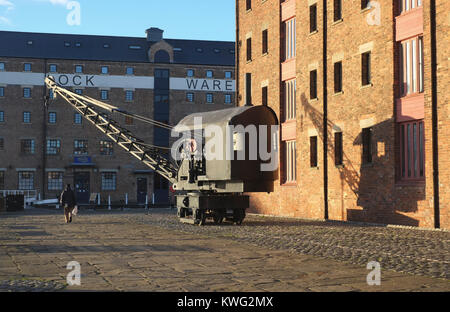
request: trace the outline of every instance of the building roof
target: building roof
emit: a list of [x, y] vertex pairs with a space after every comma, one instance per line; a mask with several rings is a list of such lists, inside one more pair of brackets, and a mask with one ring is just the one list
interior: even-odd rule
[[[85, 35], [35, 33], [0, 31], [0, 57], [36, 58], [43, 59], [62, 59], [96, 61], [127, 62], [134, 62], [149, 63], [148, 49], [157, 42], [148, 41], [147, 38]], [[174, 64], [211, 65], [234, 66], [235, 62], [235, 43], [223, 41], [186, 40], [172, 39], [162, 39], [174, 48]]]

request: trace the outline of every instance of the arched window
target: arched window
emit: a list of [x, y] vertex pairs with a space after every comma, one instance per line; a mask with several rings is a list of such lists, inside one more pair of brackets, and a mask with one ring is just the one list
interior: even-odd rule
[[158, 51], [157, 51], [154, 58], [154, 62], [157, 63], [170, 63], [170, 56], [168, 52], [164, 50], [160, 50]]

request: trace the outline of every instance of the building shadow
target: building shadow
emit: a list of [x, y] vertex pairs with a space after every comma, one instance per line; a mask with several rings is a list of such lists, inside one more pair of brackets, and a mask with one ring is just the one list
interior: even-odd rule
[[[413, 213], [418, 211], [418, 201], [425, 200], [425, 185], [416, 185], [413, 189], [396, 185], [396, 173], [394, 169], [397, 161], [396, 157], [397, 153], [394, 143], [396, 139], [391, 137], [395, 132], [393, 120], [387, 120], [372, 126], [372, 162], [364, 164], [362, 152], [363, 137], [362, 130], [353, 141], [353, 145], [361, 146], [361, 160], [357, 163], [349, 157], [344, 148], [343, 155], [343, 166], [335, 166], [335, 155], [334, 130], [339, 128], [332, 120], [327, 119], [326, 131], [328, 138], [327, 154], [329, 159], [328, 172], [335, 168], [339, 171], [340, 185], [329, 184], [329, 198], [331, 189], [340, 188], [339, 192], [332, 192], [341, 194], [340, 203], [342, 211], [346, 212], [347, 221], [365, 222], [387, 224], [396, 224], [412, 226], [419, 226], [419, 221], [402, 213]], [[309, 119], [317, 131], [318, 135], [323, 143], [324, 137], [324, 117], [323, 113], [311, 105], [303, 92], [301, 96], [301, 103], [305, 119]], [[349, 188], [356, 198], [356, 203], [349, 208], [344, 197], [345, 190]], [[344, 134], [344, 139], [348, 138], [348, 134]]]

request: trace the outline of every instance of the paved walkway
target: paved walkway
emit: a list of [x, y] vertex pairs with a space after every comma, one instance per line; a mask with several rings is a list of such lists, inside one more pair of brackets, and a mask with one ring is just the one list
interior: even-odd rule
[[[0, 291], [246, 291], [445, 291], [450, 291], [449, 268], [449, 232], [439, 232], [380, 227], [354, 226], [325, 222], [309, 222], [285, 219], [249, 216], [242, 227], [229, 225], [200, 227], [178, 223], [173, 210], [156, 210], [147, 215], [142, 211], [108, 212], [83, 212], [70, 224], [63, 224], [62, 212], [35, 210], [16, 214], [0, 215]], [[366, 277], [370, 271], [366, 269], [367, 263], [375, 260], [381, 263], [381, 286], [367, 286]], [[66, 286], [67, 264], [76, 260], [81, 266], [81, 286]]]

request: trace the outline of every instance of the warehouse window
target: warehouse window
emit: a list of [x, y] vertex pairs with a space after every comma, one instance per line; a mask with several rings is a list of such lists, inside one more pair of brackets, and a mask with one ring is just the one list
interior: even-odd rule
[[251, 38], [247, 38], [246, 43], [246, 51], [247, 53], [246, 58], [247, 62], [250, 62], [252, 59], [252, 40]]
[[317, 31], [317, 4], [315, 4], [310, 6], [310, 33]]
[[214, 102], [214, 97], [212, 93], [207, 93], [206, 96], [206, 102], [210, 104]]
[[107, 90], [101, 90], [101, 99], [104, 100], [108, 100], [109, 96], [109, 91]]
[[59, 155], [60, 153], [61, 146], [61, 142], [60, 140], [56, 140], [50, 139], [52, 140], [47, 140], [47, 145], [46, 154], [49, 155]]
[[26, 98], [31, 98], [31, 88], [23, 88], [23, 97]]
[[334, 93], [338, 93], [342, 92], [342, 62], [338, 62], [334, 64]]
[[401, 155], [400, 159], [401, 171], [401, 176], [402, 180], [406, 180], [423, 179], [425, 167], [424, 158], [424, 125], [423, 121], [413, 121], [400, 124], [400, 151]]
[[212, 70], [207, 70], [206, 73], [206, 78], [213, 78], [214, 74]]
[[79, 95], [83, 95], [83, 89], [75, 89], [75, 93]]
[[31, 123], [31, 112], [23, 112], [23, 123]]
[[232, 77], [232, 72], [230, 71], [225, 71], [225, 79], [231, 79]]
[[3, 151], [4, 149], [4, 138], [0, 138], [0, 151]]
[[53, 64], [50, 64], [49, 67], [49, 72], [52, 73], [56, 73], [57, 71], [57, 65]]
[[130, 90], [126, 90], [125, 95], [125, 100], [128, 102], [130, 102], [134, 100], [134, 91]]
[[335, 164], [336, 166], [340, 166], [343, 165], [343, 133], [341, 132], [336, 132], [334, 136], [335, 152]]
[[364, 9], [368, 8], [370, 1], [371, 0], [361, 0], [361, 10], [365, 10]]
[[29, 63], [25, 63], [24, 66], [24, 71], [29, 72], [32, 70], [32, 65]]
[[75, 47], [81, 47], [82, 44], [80, 42], [76, 42], [75, 45]]
[[5, 122], [5, 116], [4, 111], [0, 111], [0, 123], [3, 122]]
[[317, 99], [317, 70], [312, 70], [314, 71], [310, 71], [310, 99]]
[[252, 103], [252, 74], [250, 73], [246, 73], [245, 87], [246, 93], [246, 105], [251, 105]]
[[262, 54], [267, 54], [268, 52], [268, 30], [266, 29], [262, 31]]
[[225, 94], [225, 104], [231, 104], [232, 102], [232, 95], [230, 94]]
[[103, 48], [108, 49], [111, 47], [110, 44], [105, 43], [104, 45], [103, 43]]
[[134, 50], [138, 50], [142, 49], [142, 46], [136, 45], [129, 45], [129, 49]]
[[265, 86], [263, 87], [262, 88], [262, 103], [260, 103], [264, 106], [267, 106], [268, 104], [268, 88], [269, 87]]
[[366, 128], [362, 130], [362, 143], [363, 147], [362, 156], [362, 163], [364, 164], [368, 164], [372, 163], [372, 133], [373, 129], [371, 128]]
[[114, 191], [116, 190], [116, 186], [117, 174], [114, 172], [103, 172], [102, 175], [102, 191]]
[[284, 23], [285, 43], [285, 60], [293, 59], [296, 55], [296, 19], [294, 18]]
[[362, 84], [363, 86], [370, 85], [371, 83], [371, 53], [369, 52], [367, 52], [362, 54]]
[[423, 48], [423, 37], [417, 37], [410, 40], [405, 41], [401, 43], [401, 63], [400, 61], [401, 68], [400, 72], [401, 78], [401, 92], [403, 96], [410, 94], [419, 93], [424, 92], [424, 71]]
[[81, 114], [77, 113], [75, 113], [74, 116], [74, 123], [80, 125], [78, 124], [82, 124], [82, 118]]
[[64, 46], [66, 47], [70, 47], [71, 45], [71, 43], [69, 42], [64, 42]]
[[55, 112], [49, 112], [48, 117], [48, 123], [51, 124], [56, 124], [57, 120], [57, 113]]
[[194, 73], [195, 73], [193, 69], [188, 69], [187, 72], [187, 77], [194, 77]]
[[5, 71], [5, 63], [1, 62], [0, 63], [0, 71]]
[[103, 140], [101, 141], [100, 142], [100, 154], [104, 156], [112, 156], [114, 153], [114, 145], [113, 141], [107, 140]]
[[0, 190], [4, 190], [5, 188], [5, 173], [4, 171], [0, 171]]
[[33, 190], [34, 188], [34, 172], [27, 172], [23, 171], [25, 172], [18, 172], [18, 189], [21, 190]]
[[109, 67], [107, 66], [102, 66], [101, 69], [101, 73], [106, 75], [107, 74], [109, 73]]
[[48, 172], [47, 176], [48, 184], [48, 190], [51, 191], [59, 191], [63, 190], [63, 173], [61, 172]]
[[81, 65], [76, 65], [75, 68], [75, 72], [78, 73], [83, 73], [83, 66]]
[[297, 178], [296, 165], [296, 141], [289, 141], [285, 142], [285, 183], [290, 183], [295, 182]]
[[317, 136], [311, 136], [310, 139], [310, 167], [314, 168], [318, 166], [318, 147], [317, 142], [318, 144], [318, 140]]
[[127, 67], [126, 70], [126, 74], [129, 75], [134, 75], [134, 68], [132, 67]]
[[400, 0], [401, 8], [401, 12], [403, 13], [415, 8], [423, 6], [422, 5], [422, 0]]
[[189, 102], [194, 102], [194, 93], [190, 92], [189, 92], [187, 93], [186, 94], [186, 101]]
[[342, 0], [334, 0], [334, 22], [336, 22], [342, 19]]
[[285, 89], [285, 119], [288, 120], [294, 120], [296, 117], [296, 79], [294, 79], [284, 83]]
[[4, 97], [5, 92], [4, 94], [5, 87], [4, 89], [4, 87], [0, 87], [0, 97]]
[[21, 140], [21, 154], [24, 155], [34, 155], [35, 153], [35, 140], [33, 139], [25, 139]]
[[74, 155], [88, 155], [88, 141], [86, 140], [74, 140]]

